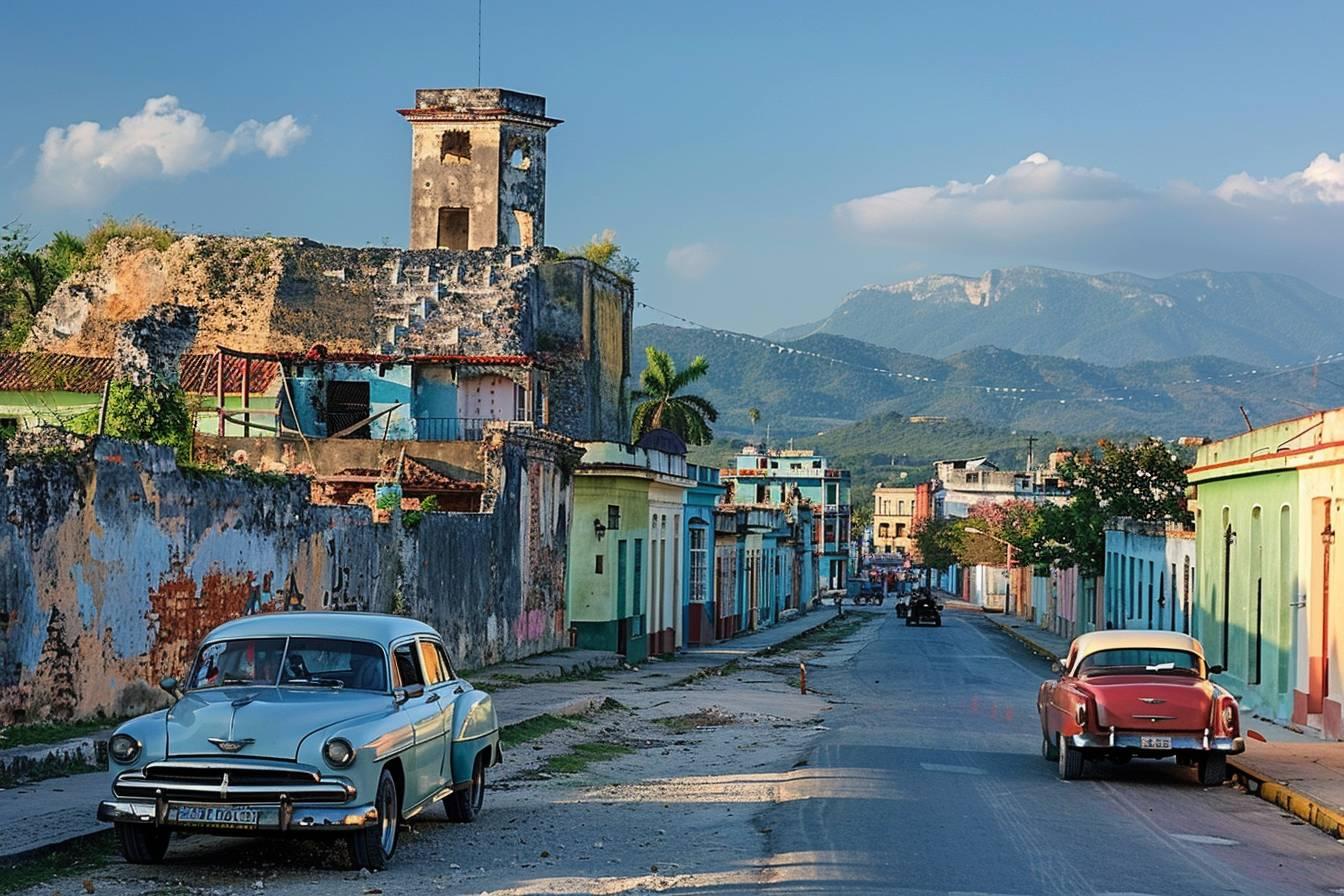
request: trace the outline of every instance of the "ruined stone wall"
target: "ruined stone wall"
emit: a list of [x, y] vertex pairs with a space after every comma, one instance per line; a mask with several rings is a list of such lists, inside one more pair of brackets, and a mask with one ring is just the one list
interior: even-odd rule
[[58, 289], [39, 316], [24, 349], [110, 357], [123, 325], [146, 317], [156, 305], [179, 305], [197, 310], [199, 321], [192, 352], [211, 353], [219, 346], [254, 352], [304, 351], [317, 343], [334, 352], [482, 354], [525, 354], [533, 351], [533, 332], [538, 303], [536, 267], [555, 257], [555, 250], [503, 248], [468, 251], [333, 247], [301, 239], [187, 236], [161, 251], [150, 248], [133, 251], [113, 240], [96, 270], [75, 275]]
[[155, 684], [163, 675], [183, 675], [197, 642], [212, 626], [248, 613], [330, 609], [410, 612], [441, 628], [459, 665], [469, 668], [563, 645], [564, 538], [555, 516], [568, 519], [572, 497], [567, 469], [574, 463], [574, 449], [556, 440], [498, 434], [488, 472], [501, 494], [485, 514], [431, 514], [412, 530], [399, 523], [374, 524], [368, 508], [312, 506], [307, 481], [298, 477], [280, 484], [179, 470], [168, 450], [101, 438], [76, 455], [24, 461], [10, 457], [0, 492], [0, 723], [138, 712], [164, 702]]
[[550, 370], [550, 426], [557, 431], [582, 441], [629, 441], [629, 356], [634, 298], [632, 284], [604, 268], [582, 259], [566, 259], [539, 268], [547, 301], [542, 305], [537, 343]]

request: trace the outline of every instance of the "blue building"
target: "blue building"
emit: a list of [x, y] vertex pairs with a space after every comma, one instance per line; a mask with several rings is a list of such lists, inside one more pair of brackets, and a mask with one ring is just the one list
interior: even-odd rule
[[715, 639], [716, 599], [716, 560], [714, 510], [725, 494], [727, 488], [721, 483], [718, 469], [688, 463], [688, 475], [696, 483], [685, 492], [683, 518], [685, 522], [683, 568], [687, 570], [683, 600], [683, 646], [713, 643]]

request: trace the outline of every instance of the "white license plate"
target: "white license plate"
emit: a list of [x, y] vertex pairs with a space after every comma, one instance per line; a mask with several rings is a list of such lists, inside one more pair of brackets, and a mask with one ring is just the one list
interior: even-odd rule
[[1140, 745], [1141, 749], [1167, 750], [1171, 748], [1171, 738], [1162, 736], [1141, 736], [1140, 741]]
[[173, 819], [179, 823], [239, 827], [254, 827], [259, 826], [263, 810], [259, 807], [237, 806], [178, 806], [173, 808]]

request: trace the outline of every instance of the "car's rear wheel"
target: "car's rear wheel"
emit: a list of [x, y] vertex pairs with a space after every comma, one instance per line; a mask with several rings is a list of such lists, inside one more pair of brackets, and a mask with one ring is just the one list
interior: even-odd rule
[[1043, 731], [1041, 741], [1041, 754], [1043, 759], [1050, 762], [1054, 762], [1058, 761], [1058, 750], [1055, 742]]
[[157, 864], [163, 861], [169, 844], [171, 832], [151, 825], [119, 822], [114, 825], [121, 853], [127, 862], [135, 864]]
[[1209, 787], [1222, 785], [1227, 780], [1227, 769], [1226, 756], [1220, 753], [1214, 753], [1200, 758], [1198, 765], [1198, 779], [1201, 786]]
[[1076, 748], [1069, 746], [1067, 738], [1060, 734], [1057, 741], [1058, 775], [1063, 780], [1076, 780], [1081, 778], [1083, 774], [1084, 756], [1082, 752]]
[[350, 835], [350, 845], [351, 861], [356, 867], [377, 870], [383, 869], [395, 850], [398, 841], [400, 814], [399, 797], [396, 782], [390, 770], [383, 768], [380, 778], [375, 801], [378, 822]]
[[907, 615], [905, 618], [905, 623], [907, 626], [911, 626], [915, 624], [915, 620], [913, 616]]
[[468, 823], [473, 821], [479, 814], [483, 805], [485, 786], [485, 754], [481, 753], [475, 760], [472, 778], [469, 786], [455, 792], [444, 798], [443, 803], [449, 820], [458, 823]]
[[941, 626], [941, 616], [934, 616], [934, 622], [935, 626]]

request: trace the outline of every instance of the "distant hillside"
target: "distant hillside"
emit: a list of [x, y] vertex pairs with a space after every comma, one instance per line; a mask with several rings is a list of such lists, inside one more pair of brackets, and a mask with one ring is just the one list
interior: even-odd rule
[[1279, 274], [1196, 271], [1153, 280], [1126, 272], [1090, 275], [1037, 267], [992, 270], [981, 276], [933, 275], [893, 284], [868, 286], [848, 294], [832, 314], [813, 323], [778, 331], [770, 337], [784, 341], [821, 333], [844, 336], [940, 358], [990, 345], [1021, 353], [1060, 356], [1113, 365], [1205, 355], [1238, 358], [1257, 364], [1291, 362], [1344, 349], [1344, 301], [1296, 278]]
[[[768, 425], [774, 437], [810, 436], [878, 414], [933, 415], [967, 419], [981, 425], [1069, 434], [1151, 433], [1168, 437], [1191, 434], [1225, 435], [1245, 428], [1238, 406], [1244, 404], [1254, 423], [1262, 423], [1303, 413], [1305, 405], [1318, 408], [1344, 404], [1344, 373], [1332, 374], [1333, 367], [1279, 371], [1211, 356], [1109, 367], [1056, 357], [1027, 355], [984, 347], [938, 360], [828, 334], [818, 334], [781, 346], [722, 331], [648, 325], [634, 331], [632, 370], [644, 369], [643, 348], [651, 343], [669, 352], [681, 364], [700, 353], [710, 361], [710, 374], [698, 391], [715, 403], [722, 414], [715, 430], [726, 437], [754, 432], [746, 411], [755, 406], [763, 413], [755, 432], [763, 436]], [[1030, 390], [1013, 392], [989, 391], [985, 388]]]

